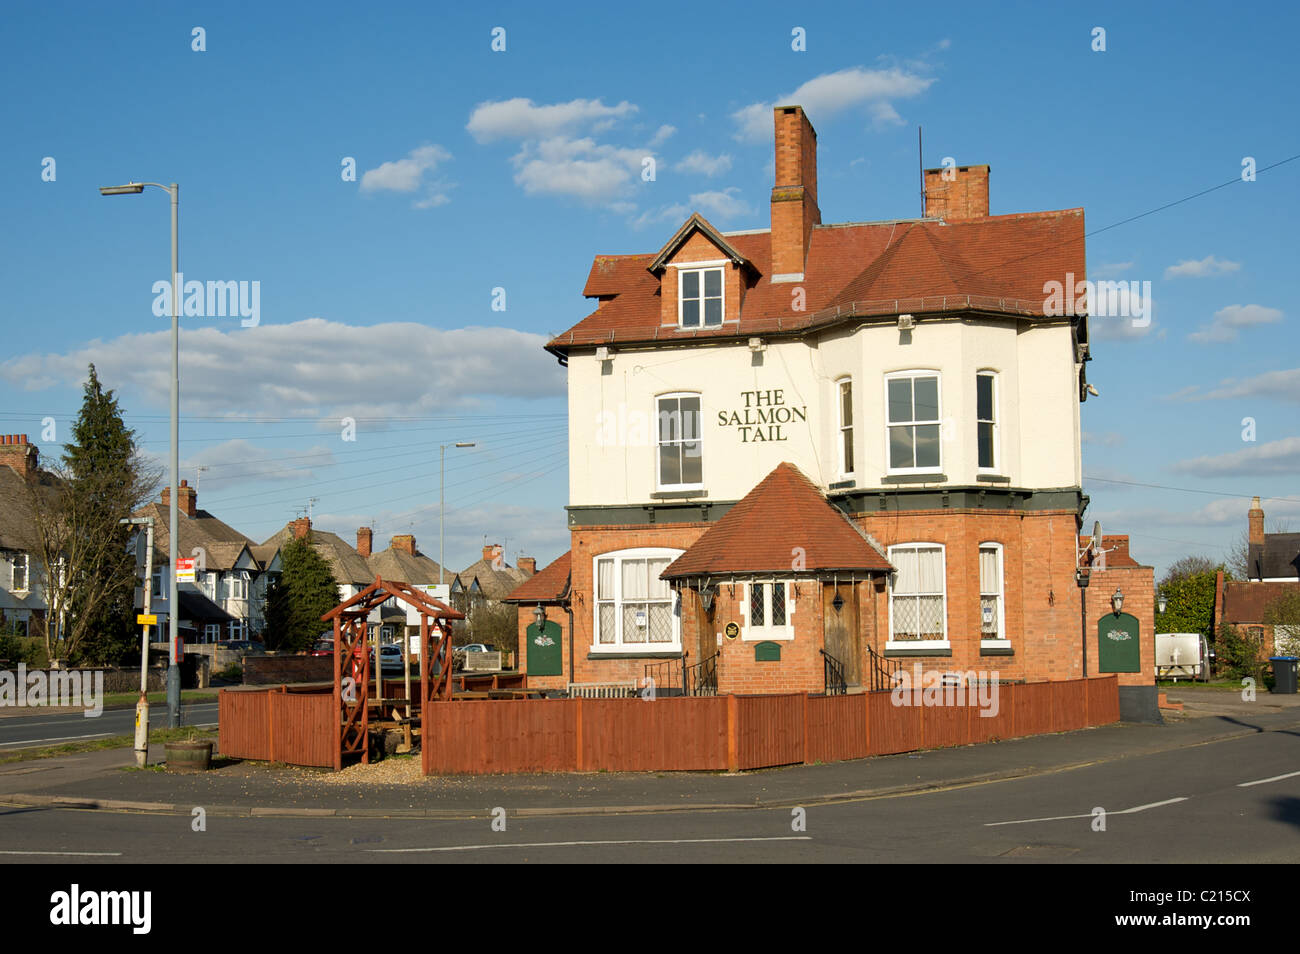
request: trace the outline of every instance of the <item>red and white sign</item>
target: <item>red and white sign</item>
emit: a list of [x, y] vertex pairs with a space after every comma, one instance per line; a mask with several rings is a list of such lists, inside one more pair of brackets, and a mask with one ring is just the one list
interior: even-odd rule
[[196, 558], [180, 558], [178, 557], [176, 561], [176, 580], [178, 583], [185, 582], [195, 583], [196, 579], [195, 566], [196, 562]]

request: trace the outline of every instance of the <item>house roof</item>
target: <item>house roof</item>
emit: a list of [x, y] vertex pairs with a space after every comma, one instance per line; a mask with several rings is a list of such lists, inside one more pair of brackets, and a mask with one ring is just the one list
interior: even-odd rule
[[[33, 525], [27, 487], [24, 479], [7, 466], [0, 465], [0, 548], [16, 550], [34, 550]], [[39, 479], [45, 493], [51, 494], [55, 492], [57, 478], [45, 471], [38, 471]]]
[[[232, 568], [244, 546], [252, 546], [255, 542], [206, 511], [197, 509], [195, 517], [189, 517], [182, 508], [178, 513], [178, 556], [189, 557], [196, 548], [202, 547], [205, 552], [205, 564], [209, 570], [228, 570]], [[169, 551], [169, 507], [155, 500], [133, 514], [140, 517], [149, 516], [154, 517], [154, 545], [156, 557], [165, 565]]]
[[663, 579], [711, 575], [767, 573], [889, 572], [893, 568], [882, 551], [855, 523], [833, 505], [795, 465], [783, 462], [661, 573]]
[[[367, 585], [374, 582], [375, 574], [371, 570], [366, 561], [351, 545], [335, 534], [311, 527], [309, 534], [313, 547], [327, 562], [336, 581], [341, 584], [354, 584]], [[287, 525], [262, 544], [266, 546], [274, 544], [281, 549], [295, 537], [292, 526]]]
[[737, 265], [752, 269], [752, 263], [731, 243], [702, 216], [697, 213], [692, 214], [647, 266], [648, 270], [658, 273], [665, 267], [665, 263], [682, 247], [693, 234], [700, 232], [728, 258]]
[[1260, 624], [1264, 622], [1265, 611], [1272, 602], [1282, 596], [1300, 591], [1300, 581], [1292, 582], [1226, 581], [1224, 585], [1222, 620], [1232, 624], [1245, 623]]
[[1284, 578], [1289, 579], [1300, 579], [1300, 533], [1266, 533], [1262, 547], [1257, 544], [1248, 546], [1248, 559], [1250, 566], [1250, 575], [1256, 579]]
[[571, 550], [566, 552], [513, 590], [503, 599], [507, 602], [530, 603], [552, 603], [561, 601], [566, 595], [570, 585], [571, 565]]
[[[365, 558], [372, 575], [385, 579], [420, 585], [438, 584], [440, 575], [438, 563], [420, 552], [413, 556], [405, 550], [391, 547]], [[450, 583], [454, 573], [447, 571], [446, 582]]]
[[495, 568], [493, 561], [481, 559], [456, 575], [463, 589], [470, 590], [476, 580], [483, 597], [488, 600], [501, 601], [519, 585], [531, 577], [523, 571], [502, 562], [500, 570]]
[[1031, 318], [1046, 316], [1045, 283], [1064, 282], [1067, 271], [1080, 280], [1086, 275], [1083, 209], [994, 216], [951, 222], [932, 219], [816, 226], [811, 230], [803, 282], [805, 310], [794, 312], [790, 283], [772, 283], [771, 230], [723, 236], [726, 254], [742, 256], [759, 276], [744, 294], [739, 321], [712, 328], [688, 329], [661, 326], [660, 280], [649, 270], [664, 254], [604, 255], [595, 257], [583, 294], [602, 301], [597, 310], [548, 343], [548, 349], [560, 354], [576, 347], [615, 343], [655, 343], [805, 332], [862, 317], [915, 313], [975, 311]]
[[177, 593], [179, 608], [179, 619], [187, 619], [191, 621], [214, 622], [225, 622], [235, 618], [203, 593], [195, 590], [179, 589]]

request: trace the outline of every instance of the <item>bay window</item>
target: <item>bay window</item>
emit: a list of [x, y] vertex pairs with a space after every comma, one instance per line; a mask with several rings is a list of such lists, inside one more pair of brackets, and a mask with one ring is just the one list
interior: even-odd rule
[[979, 564], [981, 640], [985, 642], [994, 641], [1005, 642], [1007, 638], [1005, 627], [1003, 547], [996, 543], [982, 543], [979, 548]]
[[761, 581], [748, 584], [748, 610], [744, 638], [753, 640], [792, 639], [794, 635], [790, 618], [794, 608], [790, 601], [790, 584], [785, 581]]
[[19, 552], [12, 557], [11, 572], [11, 591], [18, 592], [28, 591], [30, 584], [30, 555], [24, 552]]
[[978, 470], [989, 471], [996, 469], [998, 452], [997, 441], [996, 374], [990, 371], [981, 371], [976, 376], [976, 405]]
[[855, 472], [854, 461], [853, 430], [853, 405], [852, 382], [849, 377], [837, 382], [839, 414], [839, 457], [840, 477], [849, 476]]

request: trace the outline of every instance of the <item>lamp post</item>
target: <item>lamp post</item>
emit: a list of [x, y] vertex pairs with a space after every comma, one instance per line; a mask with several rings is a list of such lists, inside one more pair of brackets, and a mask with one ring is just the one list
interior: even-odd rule
[[1081, 648], [1082, 674], [1085, 679], [1088, 675], [1088, 632], [1086, 602], [1086, 594], [1090, 581], [1091, 567], [1077, 567], [1076, 572], [1076, 582], [1079, 588], [1081, 604], [1081, 629], [1082, 643]]
[[439, 551], [440, 585], [445, 583], [445, 553], [444, 548], [445, 502], [444, 496], [445, 484], [444, 470], [445, 458], [445, 451], [450, 445], [459, 448], [469, 448], [477, 446], [475, 442], [457, 442], [453, 444], [440, 444], [440, 547]]
[[[150, 623], [144, 622], [142, 626], [140, 695], [136, 709], [135, 742], [135, 755], [137, 767], [144, 768], [147, 762], [149, 727], [149, 706], [147, 696], [147, 673]], [[152, 609], [152, 568], [154, 541], [154, 517], [147, 516], [120, 519], [119, 524], [146, 526], [146, 560], [143, 591], [142, 613], [147, 619]]]
[[131, 182], [125, 185], [99, 188], [102, 196], [141, 194], [146, 186], [156, 187], [169, 193], [171, 206], [171, 360], [172, 366], [170, 400], [170, 470], [168, 612], [170, 655], [166, 686], [169, 727], [174, 728], [180, 725], [180, 678], [177, 655], [178, 643], [178, 589], [176, 575], [178, 540], [178, 450], [179, 386], [178, 331], [179, 300], [178, 209], [179, 187], [175, 182], [169, 186], [151, 182], [141, 183]]

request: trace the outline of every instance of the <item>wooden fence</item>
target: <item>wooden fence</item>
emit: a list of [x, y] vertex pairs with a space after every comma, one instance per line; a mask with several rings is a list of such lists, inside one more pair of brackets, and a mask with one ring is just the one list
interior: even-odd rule
[[1042, 734], [1113, 723], [1120, 719], [1116, 676], [1082, 680], [998, 686], [995, 711], [969, 689], [965, 701], [929, 700], [920, 691], [901, 700], [891, 691], [841, 696], [784, 695], [695, 697], [659, 697], [655, 699], [471, 700], [433, 703], [423, 715], [422, 754], [424, 774], [473, 774], [584, 771], [744, 770], [793, 764], [836, 761]]
[[223, 690], [219, 695], [219, 751], [224, 756], [309, 766], [334, 767], [336, 758], [332, 718], [337, 721], [338, 715], [331, 691], [289, 692], [282, 686], [261, 691]]

